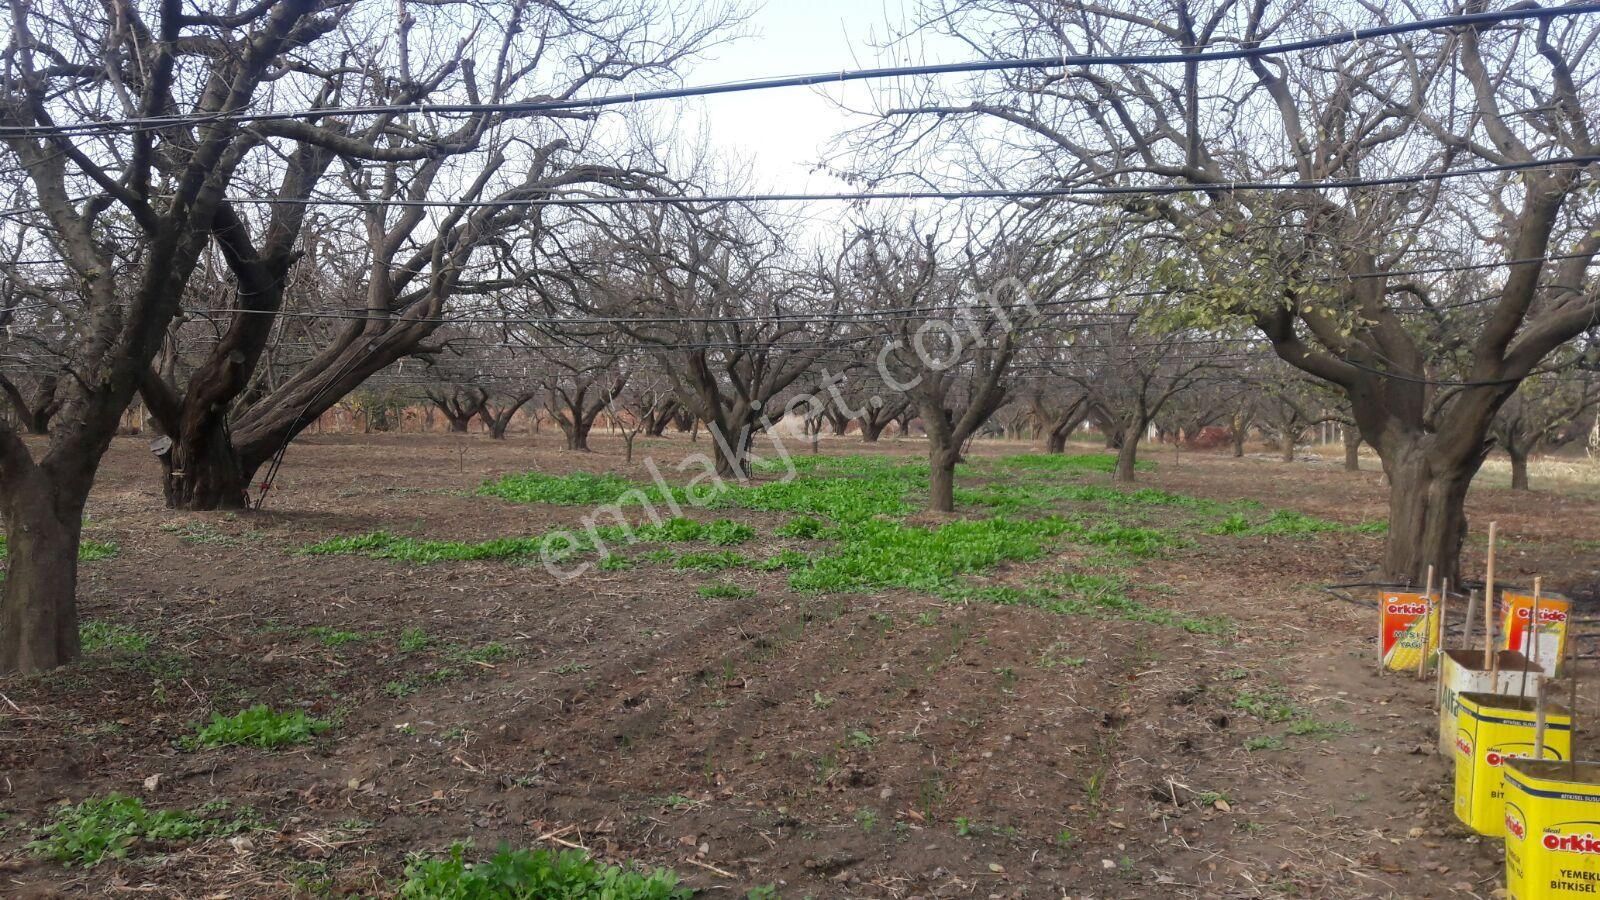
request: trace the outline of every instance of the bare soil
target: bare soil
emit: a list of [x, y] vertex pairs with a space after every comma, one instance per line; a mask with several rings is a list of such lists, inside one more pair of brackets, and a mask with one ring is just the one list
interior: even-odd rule
[[[292, 552], [306, 543], [379, 529], [428, 538], [480, 540], [572, 525], [584, 511], [472, 497], [483, 479], [517, 471], [615, 471], [645, 477], [622, 462], [621, 442], [596, 433], [592, 455], [564, 452], [556, 434], [492, 442], [481, 436], [319, 436], [294, 444], [264, 513], [187, 514], [162, 509], [155, 462], [133, 437], [112, 447], [92, 500], [86, 535], [119, 546], [117, 556], [81, 566], [84, 616], [133, 627], [155, 638], [146, 653], [101, 652], [48, 676], [0, 678], [0, 894], [267, 897], [390, 893], [401, 879], [407, 855], [470, 839], [475, 846], [581, 846], [606, 859], [669, 866], [715, 899], [774, 883], [785, 897], [1488, 897], [1500, 883], [1500, 847], [1455, 825], [1448, 806], [1448, 766], [1435, 755], [1432, 684], [1375, 672], [1375, 611], [1330, 597], [1318, 585], [1365, 579], [1381, 539], [1349, 533], [1251, 539], [1194, 533], [1188, 546], [1127, 568], [1138, 601], [1237, 623], [1231, 635], [985, 604], [955, 605], [913, 591], [808, 596], [788, 589], [783, 572], [739, 571], [750, 598], [704, 599], [696, 588], [727, 577], [646, 565], [561, 583], [540, 567], [487, 562], [426, 565]], [[218, 799], [253, 809], [265, 827], [236, 840], [211, 839], [80, 870], [38, 861], [23, 848], [59, 804], [115, 791], [140, 796], [153, 808], [193, 808]], [[1248, 498], [1351, 524], [1384, 516], [1382, 476], [1320, 463], [1159, 451], [1144, 484], [1211, 499]], [[1484, 488], [1470, 502], [1475, 534], [1492, 518], [1500, 523], [1502, 577], [1590, 596], [1599, 582], [1600, 501]], [[257, 703], [304, 709], [338, 724], [311, 744], [295, 750], [179, 749], [196, 722]], [[1248, 697], [1283, 697], [1309, 725], [1298, 735], [1239, 706]], [[920, 454], [921, 442], [824, 440], [824, 452]], [[996, 583], [1073, 565], [1081, 550], [986, 573]], [[696, 448], [683, 437], [639, 443], [638, 453], [669, 462]], [[784, 516], [738, 512], [771, 551]], [[312, 626], [357, 632], [362, 639], [329, 648]], [[429, 647], [404, 653], [398, 637], [408, 627], [426, 630]], [[478, 662], [464, 652], [497, 643], [510, 652]], [[992, 442], [977, 454], [1025, 453], [1024, 444]], [[1579, 730], [1596, 702], [1584, 687]]]

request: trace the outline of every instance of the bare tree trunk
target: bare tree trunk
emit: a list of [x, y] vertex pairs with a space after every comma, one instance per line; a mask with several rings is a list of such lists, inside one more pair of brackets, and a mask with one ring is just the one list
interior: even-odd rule
[[881, 422], [871, 421], [863, 416], [858, 422], [862, 441], [866, 443], [877, 443], [890, 421], [886, 420]]
[[741, 415], [737, 409], [719, 421], [706, 421], [706, 428], [713, 440], [715, 450], [716, 472], [721, 477], [742, 480], [748, 477], [748, 454], [753, 438], [753, 431], [747, 415]]
[[80, 649], [76, 607], [77, 555], [83, 512], [93, 474], [50, 472], [29, 463], [19, 464], [20, 476], [0, 481], [0, 506], [7, 534], [7, 569], [0, 598], [0, 672], [40, 672], [68, 663], [79, 657]]
[[1248, 431], [1248, 427], [1234, 427], [1231, 434], [1233, 451], [1232, 452], [1233, 457], [1241, 459], [1244, 455], [1245, 447]]
[[1113, 475], [1113, 481], [1119, 483], [1134, 483], [1136, 479], [1136, 468], [1138, 447], [1147, 429], [1148, 421], [1143, 418], [1137, 417], [1117, 430], [1122, 435], [1118, 449], [1116, 466]]
[[248, 505], [248, 487], [257, 465], [246, 465], [229, 438], [221, 420], [212, 419], [210, 433], [189, 435], [187, 440], [175, 442], [170, 452], [161, 456], [164, 467], [164, 498], [168, 508], [192, 510], [243, 509]]
[[560, 422], [564, 434], [566, 438], [566, 448], [573, 451], [590, 452], [588, 440], [592, 425], [592, 421], [584, 422], [581, 417], [572, 423]]
[[446, 413], [449, 424], [448, 433], [467, 433], [469, 424], [475, 413], [459, 416]]
[[941, 428], [929, 431], [930, 458], [929, 511], [946, 513], [953, 512], [954, 469], [959, 457], [959, 448], [945, 445], [938, 435], [942, 433]]
[[1286, 428], [1282, 430], [1280, 451], [1282, 461], [1286, 463], [1293, 463], [1296, 459], [1296, 447], [1298, 434], [1292, 429]]
[[1350, 472], [1360, 472], [1360, 456], [1359, 449], [1362, 443], [1359, 431], [1355, 427], [1348, 425], [1342, 425], [1344, 453], [1344, 470]]
[[1383, 569], [1387, 577], [1420, 582], [1421, 574], [1431, 564], [1440, 575], [1458, 582], [1461, 549], [1467, 530], [1465, 498], [1479, 464], [1473, 460], [1451, 464], [1429, 459], [1430, 454], [1419, 447], [1385, 462], [1385, 469], [1390, 481], [1390, 514]]
[[1047, 452], [1053, 454], [1060, 454], [1065, 452], [1067, 441], [1067, 434], [1063, 431], [1053, 430], [1047, 434]]
[[1525, 450], [1508, 444], [1507, 450], [1511, 465], [1511, 489], [1519, 491], [1531, 491], [1528, 470], [1529, 453]]

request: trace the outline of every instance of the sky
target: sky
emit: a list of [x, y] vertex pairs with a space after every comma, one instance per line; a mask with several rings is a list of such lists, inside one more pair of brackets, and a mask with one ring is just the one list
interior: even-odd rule
[[[886, 21], [902, 22], [909, 14], [901, 0], [768, 0], [755, 11], [746, 28], [750, 35], [715, 50], [713, 56], [686, 72], [684, 83], [694, 85], [873, 66], [881, 63], [873, 44], [884, 36]], [[833, 191], [847, 189], [838, 179], [807, 171], [831, 136], [861, 120], [847, 115], [810, 87], [725, 94], [697, 101], [714, 147], [750, 161], [758, 188], [776, 191]], [[832, 96], [846, 90], [845, 98], [854, 104], [866, 98], [867, 84], [825, 89]]]

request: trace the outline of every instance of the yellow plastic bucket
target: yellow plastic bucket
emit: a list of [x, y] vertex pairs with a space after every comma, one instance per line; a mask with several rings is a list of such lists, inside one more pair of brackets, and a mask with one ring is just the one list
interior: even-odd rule
[[1441, 682], [1439, 721], [1439, 753], [1448, 759], [1454, 755], [1459, 711], [1454, 703], [1458, 694], [1468, 692], [1533, 697], [1544, 674], [1537, 664], [1529, 663], [1527, 679], [1523, 678], [1525, 658], [1519, 653], [1512, 651], [1500, 651], [1498, 676], [1490, 669], [1483, 668], [1483, 651], [1476, 649], [1449, 649], [1442, 654], [1439, 675]]
[[1430, 655], [1437, 646], [1436, 624], [1437, 620], [1436, 611], [1428, 596], [1421, 592], [1395, 591], [1382, 591], [1379, 595], [1380, 631], [1380, 653], [1384, 668], [1389, 671], [1416, 672], [1424, 655]]
[[[1505, 832], [1504, 763], [1511, 759], [1530, 758], [1534, 755], [1536, 714], [1536, 702], [1529, 698], [1467, 692], [1457, 696], [1458, 717], [1455, 753], [1455, 782], [1454, 807], [1457, 818], [1476, 832], [1488, 836], [1502, 836]], [[1570, 755], [1571, 718], [1564, 707], [1547, 702], [1544, 759], [1565, 760]]]
[[1563, 595], [1551, 593], [1540, 594], [1538, 605], [1537, 650], [1535, 654], [1534, 628], [1530, 626], [1533, 612], [1534, 599], [1531, 593], [1508, 589], [1503, 592], [1500, 605], [1501, 619], [1504, 624], [1504, 648], [1532, 656], [1534, 662], [1554, 676], [1559, 676], [1568, 629], [1571, 601]]
[[1538, 900], [1544, 898], [1600, 896], [1600, 763], [1515, 760], [1504, 767], [1507, 892], [1511, 900]]

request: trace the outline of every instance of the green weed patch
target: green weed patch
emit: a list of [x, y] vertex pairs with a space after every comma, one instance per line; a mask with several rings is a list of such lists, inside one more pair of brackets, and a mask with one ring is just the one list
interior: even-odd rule
[[[83, 538], [79, 542], [78, 557], [79, 561], [85, 562], [103, 560], [117, 555], [119, 548], [115, 543]], [[3, 562], [8, 550], [6, 535], [0, 534], [0, 564]]]
[[734, 551], [711, 551], [707, 552], [685, 553], [676, 557], [674, 568], [680, 570], [688, 570], [708, 572], [743, 567], [750, 564], [750, 559]]
[[398, 895], [405, 900], [544, 900], [592, 898], [608, 900], [689, 900], [694, 891], [680, 885], [679, 876], [667, 869], [644, 871], [636, 867], [603, 866], [581, 851], [569, 850], [556, 854], [543, 849], [515, 850], [503, 846], [485, 862], [466, 862], [464, 845], [456, 844], [445, 859], [411, 858]]
[[983, 602], [1005, 605], [1027, 606], [1062, 615], [1081, 615], [1181, 628], [1192, 633], [1225, 634], [1232, 630], [1232, 625], [1225, 617], [1191, 617], [1173, 610], [1143, 604], [1127, 596], [1127, 580], [1120, 576], [1085, 573], [1065, 573], [1053, 576], [1043, 583], [1019, 587], [1011, 586], [958, 587], [941, 593], [947, 599], [959, 602]]
[[114, 793], [104, 797], [87, 799], [77, 805], [60, 807], [39, 839], [30, 842], [26, 848], [36, 856], [47, 858], [66, 866], [93, 866], [107, 859], [125, 859], [134, 849], [194, 840], [202, 837], [230, 834], [253, 826], [245, 817], [227, 821], [207, 818], [200, 813], [176, 810], [149, 810], [139, 798]]
[[830, 592], [896, 587], [931, 591], [950, 586], [958, 575], [984, 570], [1004, 561], [1032, 559], [1041, 556], [1050, 539], [1071, 531], [1075, 526], [1063, 519], [1053, 517], [1034, 520], [995, 519], [951, 522], [938, 528], [908, 526], [893, 522], [867, 521], [840, 531], [840, 546], [835, 554], [815, 560], [810, 567], [795, 571], [788, 580], [794, 589]]
[[[660, 489], [654, 485], [640, 485], [615, 474], [576, 473], [557, 475], [530, 472], [510, 475], [487, 482], [478, 488], [477, 494], [518, 502], [570, 506], [592, 506], [616, 503], [620, 505], [637, 504], [643, 500], [653, 503], [665, 502]], [[673, 489], [674, 499], [682, 502], [684, 495], [680, 490]]]
[[197, 729], [196, 733], [184, 742], [189, 748], [227, 746], [249, 746], [268, 749], [309, 742], [316, 735], [332, 727], [330, 722], [310, 717], [302, 710], [286, 713], [275, 712], [264, 704], [252, 707], [229, 717], [216, 712], [209, 723]]
[[[1116, 470], [1117, 454], [1107, 453], [1053, 454], [1041, 454], [1035, 453], [1002, 457], [996, 461], [998, 465], [1010, 468], [1034, 471], [1055, 472], [1092, 472], [1110, 474]], [[1157, 466], [1154, 462], [1146, 460], [1136, 460], [1135, 471], [1151, 471]]]
[[1208, 533], [1222, 535], [1249, 536], [1298, 536], [1335, 532], [1373, 534], [1381, 534], [1387, 532], [1387, 522], [1373, 521], [1352, 525], [1325, 520], [1288, 509], [1277, 509], [1264, 519], [1254, 521], [1243, 513], [1234, 513], [1208, 529]]
[[109, 651], [135, 653], [147, 651], [152, 643], [149, 635], [127, 626], [98, 620], [88, 620], [80, 624], [80, 641], [83, 652], [94, 653]]

